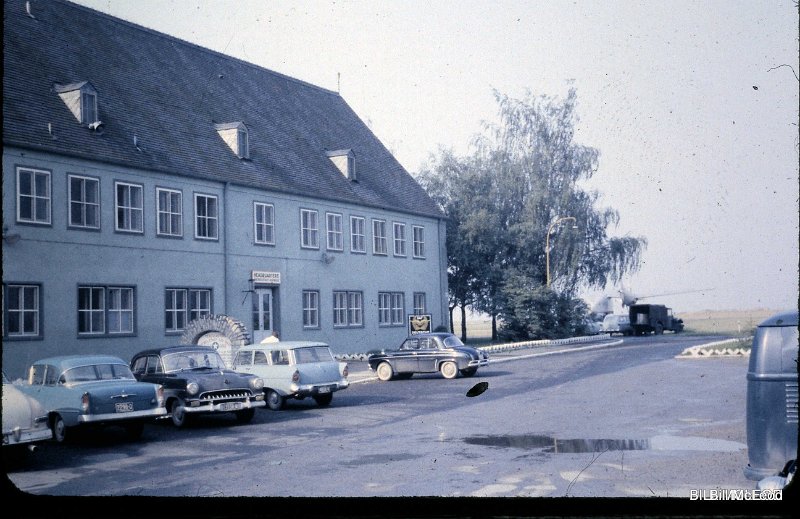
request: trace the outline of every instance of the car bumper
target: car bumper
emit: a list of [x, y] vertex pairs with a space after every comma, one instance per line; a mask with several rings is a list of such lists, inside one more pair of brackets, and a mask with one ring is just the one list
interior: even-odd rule
[[191, 401], [183, 408], [186, 413], [201, 413], [224, 412], [233, 412], [261, 407], [265, 407], [266, 403], [261, 396], [260, 399], [242, 401], [240, 402], [209, 402]]
[[350, 386], [348, 380], [340, 380], [340, 381], [322, 384], [307, 384], [303, 385], [293, 384], [290, 387], [291, 392], [290, 396], [304, 397], [331, 393], [345, 389]]
[[481, 367], [488, 366], [489, 362], [488, 358], [483, 358], [481, 359], [471, 360], [468, 365], [469, 368], [477, 367]]
[[137, 411], [115, 413], [95, 414], [84, 414], [78, 415], [78, 423], [91, 423], [106, 422], [120, 420], [125, 420], [143, 418], [156, 418], [164, 416], [168, 413], [164, 407], [159, 407], [159, 408]]
[[22, 444], [41, 441], [44, 441], [52, 439], [52, 432], [49, 428], [29, 430], [24, 430], [18, 427], [8, 431], [3, 431], [3, 446]]

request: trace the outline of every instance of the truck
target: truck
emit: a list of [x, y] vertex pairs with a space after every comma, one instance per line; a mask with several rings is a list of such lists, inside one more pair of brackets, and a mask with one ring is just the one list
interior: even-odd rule
[[635, 335], [644, 335], [652, 333], [659, 335], [666, 331], [671, 331], [677, 333], [684, 329], [683, 319], [675, 318], [671, 309], [663, 305], [655, 304], [634, 304], [629, 307], [629, 314], [630, 324]]

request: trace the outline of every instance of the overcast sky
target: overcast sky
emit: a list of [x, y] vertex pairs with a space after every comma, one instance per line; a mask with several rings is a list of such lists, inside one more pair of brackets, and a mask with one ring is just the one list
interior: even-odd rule
[[625, 285], [641, 296], [704, 290], [643, 300], [668, 304], [679, 313], [707, 309], [796, 309], [798, 302], [798, 211], [798, 11], [794, 0], [756, 1], [457, 1], [77, 0], [81, 4], [331, 90], [337, 90], [411, 174], [442, 146], [465, 155], [471, 138], [482, 130], [482, 121], [496, 121], [497, 109], [492, 89], [516, 98], [528, 92], [564, 98], [570, 85], [578, 90], [579, 142], [600, 150], [600, 167], [588, 186], [603, 193], [602, 204], [619, 210], [622, 222], [609, 234], [647, 237], [649, 245], [640, 271], [624, 280]]

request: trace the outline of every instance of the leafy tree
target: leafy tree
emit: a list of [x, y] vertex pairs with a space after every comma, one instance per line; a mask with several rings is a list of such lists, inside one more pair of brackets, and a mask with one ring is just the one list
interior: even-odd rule
[[[646, 240], [640, 237], [610, 238], [607, 233], [608, 227], [618, 224], [619, 214], [611, 208], [597, 209], [599, 193], [585, 190], [579, 183], [591, 177], [597, 170], [599, 151], [575, 142], [577, 93], [572, 87], [564, 100], [529, 94], [520, 101], [495, 92], [499, 110], [499, 123], [485, 126], [485, 133], [476, 137], [471, 157], [457, 157], [450, 151], [441, 151], [419, 175], [419, 180], [450, 218], [447, 237], [451, 308], [471, 306], [492, 316], [494, 340], [498, 338], [497, 321], [502, 321], [506, 335], [517, 339], [566, 336], [578, 329], [586, 312], [585, 304], [574, 297], [581, 287], [602, 288], [637, 270]], [[554, 221], [567, 216], [575, 219], [578, 230], [562, 225], [555, 226], [550, 237], [550, 269], [551, 285], [547, 287], [547, 233]], [[466, 330], [462, 320], [462, 338], [466, 339]]]

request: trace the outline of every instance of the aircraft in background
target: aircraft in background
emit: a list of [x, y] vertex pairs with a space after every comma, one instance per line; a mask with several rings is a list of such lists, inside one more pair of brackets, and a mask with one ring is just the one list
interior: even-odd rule
[[625, 288], [624, 284], [621, 283], [616, 295], [606, 295], [599, 298], [591, 307], [591, 313], [601, 317], [614, 312], [614, 301], [619, 300], [623, 309], [635, 304], [641, 300], [664, 296], [704, 292], [709, 291], [714, 289], [704, 289], [685, 291], [668, 292], [664, 293], [648, 295], [638, 295], [629, 289]]

